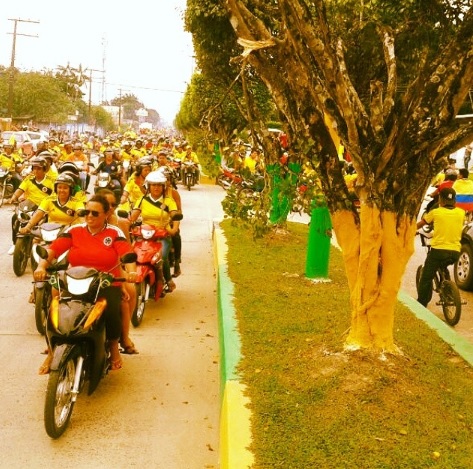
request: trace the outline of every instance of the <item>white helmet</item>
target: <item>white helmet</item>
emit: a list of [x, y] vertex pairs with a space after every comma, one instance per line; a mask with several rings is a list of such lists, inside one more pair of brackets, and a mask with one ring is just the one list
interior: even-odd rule
[[145, 181], [146, 187], [149, 187], [149, 184], [160, 184], [165, 185], [167, 181], [166, 176], [164, 175], [162, 171], [152, 171], [146, 176]]

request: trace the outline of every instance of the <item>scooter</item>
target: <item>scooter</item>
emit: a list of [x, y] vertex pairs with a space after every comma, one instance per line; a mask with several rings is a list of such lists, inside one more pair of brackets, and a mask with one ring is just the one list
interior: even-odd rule
[[156, 301], [164, 295], [164, 290], [165, 282], [163, 274], [162, 239], [168, 236], [166, 229], [158, 229], [154, 226], [145, 224], [133, 227], [131, 232], [134, 239], [133, 244], [133, 249], [137, 256], [137, 264], [136, 295], [137, 299], [135, 308], [132, 314], [131, 321], [134, 327], [138, 327], [142, 322], [147, 302], [151, 296]]
[[230, 168], [225, 166], [221, 166], [221, 171], [218, 175], [216, 180], [217, 184], [221, 186], [223, 189], [227, 190], [234, 185], [240, 185], [243, 180], [242, 176], [237, 172], [236, 172], [234, 168]]
[[4, 201], [10, 199], [14, 192], [14, 187], [12, 182], [13, 176], [12, 170], [8, 169], [4, 166], [0, 166], [0, 207], [3, 205]]
[[[59, 438], [68, 427], [76, 400], [86, 381], [88, 381], [88, 395], [93, 393], [101, 380], [110, 370], [110, 355], [106, 340], [105, 321], [102, 314], [106, 307], [106, 300], [100, 297], [100, 290], [117, 281], [124, 282], [126, 278], [114, 278], [109, 272], [101, 272], [95, 269], [81, 266], [72, 267], [62, 272], [63, 265], [49, 267], [50, 276], [49, 282], [58, 292], [58, 296], [53, 297], [46, 325], [46, 332], [48, 344], [53, 353], [45, 399], [44, 418], [46, 432], [53, 439]], [[135, 262], [137, 254], [129, 253], [120, 259], [120, 264]], [[41, 258], [46, 259], [48, 254], [46, 249], [39, 247], [38, 252]]]
[[[51, 304], [52, 294], [52, 288], [49, 282], [34, 282], [34, 292], [35, 322], [37, 330], [41, 335], [45, 335], [46, 323], [46, 318]], [[39, 247], [46, 248], [54, 241], [67, 225], [46, 222], [34, 228], [31, 233], [34, 237], [34, 243], [32, 249], [32, 254], [35, 266], [39, 263], [40, 257], [38, 253]], [[67, 252], [60, 256], [57, 262], [63, 262], [67, 257]]]
[[[137, 267], [136, 294], [137, 299], [135, 308], [132, 314], [131, 321], [134, 327], [138, 327], [142, 322], [147, 301], [152, 297], [156, 301], [165, 296], [166, 290], [166, 284], [163, 273], [162, 240], [170, 235], [165, 228], [157, 228], [152, 225], [146, 224], [138, 224], [132, 228], [131, 234], [133, 239], [133, 249], [137, 256]], [[173, 220], [182, 220], [182, 214], [177, 214], [173, 216]]]
[[20, 235], [19, 230], [27, 225], [38, 206], [29, 200], [23, 200], [15, 206], [16, 219], [13, 225], [13, 231], [15, 234], [15, 247], [13, 255], [13, 270], [15, 275], [19, 277], [23, 275], [27, 267], [28, 259], [32, 258], [32, 265], [34, 268], [34, 260], [31, 253], [32, 247], [33, 235], [30, 233]]
[[196, 185], [197, 179], [197, 173], [198, 169], [196, 164], [191, 161], [183, 161], [181, 167], [182, 182], [187, 188], [190, 192], [192, 186]]
[[118, 174], [111, 174], [107, 172], [99, 172], [97, 176], [94, 191], [96, 193], [102, 188], [107, 188], [113, 191], [115, 195], [117, 204], [121, 201], [120, 200], [123, 190], [122, 186], [120, 182]]

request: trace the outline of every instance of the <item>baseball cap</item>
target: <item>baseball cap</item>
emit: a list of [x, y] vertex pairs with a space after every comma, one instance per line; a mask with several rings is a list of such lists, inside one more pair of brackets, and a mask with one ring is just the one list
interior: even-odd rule
[[444, 203], [446, 205], [450, 206], [454, 206], [456, 202], [456, 193], [454, 189], [450, 188], [444, 188], [439, 192], [440, 197]]

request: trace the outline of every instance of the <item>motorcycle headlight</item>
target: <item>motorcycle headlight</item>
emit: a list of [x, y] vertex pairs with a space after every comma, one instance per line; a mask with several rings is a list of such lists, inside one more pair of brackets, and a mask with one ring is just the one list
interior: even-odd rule
[[60, 228], [53, 230], [45, 230], [41, 229], [41, 235], [43, 240], [48, 243], [54, 241], [57, 237], [60, 231]]
[[145, 239], [150, 239], [154, 236], [155, 230], [146, 229], [142, 229], [141, 232], [142, 237]]
[[91, 277], [80, 279], [75, 279], [71, 277], [66, 274], [67, 291], [73, 295], [82, 295], [88, 292], [91, 285], [95, 277]]

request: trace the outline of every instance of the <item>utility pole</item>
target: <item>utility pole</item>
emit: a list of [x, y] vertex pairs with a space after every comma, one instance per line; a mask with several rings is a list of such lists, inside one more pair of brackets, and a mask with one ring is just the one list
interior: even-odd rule
[[91, 125], [92, 124], [91, 113], [92, 90], [92, 73], [95, 72], [104, 73], [104, 70], [89, 69], [89, 98], [88, 107], [89, 121], [89, 125]]
[[12, 118], [13, 108], [13, 100], [14, 78], [14, 72], [16, 49], [16, 39], [17, 35], [32, 37], [38, 37], [38, 35], [34, 35], [24, 34], [17, 33], [17, 23], [20, 22], [36, 23], [39, 24], [39, 21], [28, 20], [16, 19], [7, 19], [14, 22], [14, 32], [8, 34], [13, 34], [13, 39], [11, 59], [9, 78], [9, 84], [8, 107], [8, 114], [10, 118]]

